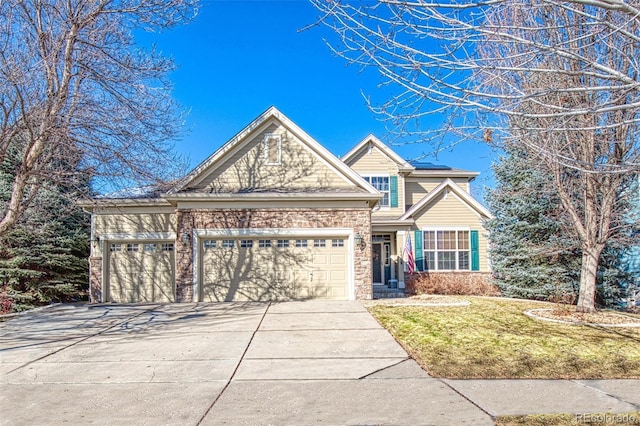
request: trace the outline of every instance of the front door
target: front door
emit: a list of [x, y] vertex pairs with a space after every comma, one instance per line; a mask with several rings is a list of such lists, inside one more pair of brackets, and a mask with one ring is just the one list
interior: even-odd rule
[[374, 243], [372, 246], [372, 255], [373, 277], [373, 283], [379, 285], [384, 284], [383, 280], [382, 257], [382, 243]]

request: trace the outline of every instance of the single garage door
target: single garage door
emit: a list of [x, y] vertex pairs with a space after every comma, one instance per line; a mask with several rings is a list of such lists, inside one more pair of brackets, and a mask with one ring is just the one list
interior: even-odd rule
[[327, 238], [299, 237], [293, 239], [280, 238], [230, 239], [209, 239], [201, 241], [202, 283], [200, 287], [200, 301], [221, 301], [302, 300], [312, 298], [335, 299], [344, 300], [348, 299], [348, 257], [347, 240], [343, 237]]
[[107, 275], [108, 285], [107, 301], [121, 303], [166, 302], [171, 302], [175, 301], [174, 292], [174, 277], [175, 263], [174, 242], [145, 242], [114, 242], [109, 244], [109, 267]]

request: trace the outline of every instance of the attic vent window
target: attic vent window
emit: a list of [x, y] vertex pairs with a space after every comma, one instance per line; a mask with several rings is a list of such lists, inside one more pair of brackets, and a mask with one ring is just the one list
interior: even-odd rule
[[281, 135], [271, 134], [265, 134], [264, 141], [265, 164], [270, 165], [281, 165]]

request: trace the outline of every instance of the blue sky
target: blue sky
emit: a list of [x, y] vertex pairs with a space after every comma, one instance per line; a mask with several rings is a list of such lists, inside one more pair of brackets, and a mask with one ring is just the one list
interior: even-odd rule
[[[189, 158], [191, 167], [197, 165], [271, 105], [275, 106], [315, 139], [337, 156], [342, 155], [371, 132], [383, 140], [389, 140], [385, 126], [367, 107], [362, 93], [382, 101], [377, 72], [347, 65], [345, 60], [334, 55], [322, 39], [335, 36], [327, 29], [318, 25], [306, 31], [298, 31], [317, 20], [318, 13], [306, 0], [274, 1], [221, 1], [203, 0], [199, 14], [190, 24], [159, 34], [145, 35], [144, 43], [153, 41], [165, 56], [171, 56], [179, 67], [171, 76], [176, 100], [190, 112], [186, 120], [186, 135], [176, 146], [179, 152]], [[484, 145], [465, 142], [452, 150], [423, 160], [482, 173], [474, 182], [473, 194], [482, 199], [484, 186], [494, 186], [490, 166], [495, 155]], [[433, 152], [427, 144], [410, 144], [392, 148], [409, 160]]]

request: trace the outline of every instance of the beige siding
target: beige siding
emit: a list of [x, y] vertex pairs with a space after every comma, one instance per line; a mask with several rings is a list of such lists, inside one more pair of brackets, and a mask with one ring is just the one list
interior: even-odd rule
[[347, 163], [355, 171], [362, 176], [373, 175], [381, 175], [398, 176], [398, 208], [383, 207], [376, 209], [372, 212], [372, 217], [381, 216], [387, 216], [400, 215], [404, 213], [404, 207], [403, 203], [404, 197], [404, 177], [398, 174], [398, 165], [377, 148], [374, 147], [370, 150], [365, 146], [360, 152]]
[[[301, 141], [283, 127], [273, 124], [264, 131], [258, 133], [247, 143], [231, 155], [208, 176], [196, 185], [196, 189], [200, 189], [213, 192], [236, 192], [285, 190], [290, 191], [314, 189], [315, 190], [343, 188], [353, 188], [353, 184], [346, 181], [334, 170], [326, 164], [316, 155], [303, 145]], [[281, 137], [281, 149], [280, 164], [268, 164], [265, 154], [264, 138], [266, 134], [275, 134]]]
[[175, 232], [176, 226], [176, 219], [174, 214], [169, 213], [149, 214], [136, 214], [120, 213], [122, 214], [94, 215], [95, 220], [94, 225], [94, 232], [98, 235], [120, 233], [125, 233], [129, 234], [136, 233], [146, 233]]
[[[418, 181], [411, 179], [406, 179], [406, 191], [407, 195], [405, 201], [407, 206], [412, 206], [418, 202], [445, 180], [445, 178], [423, 178]], [[468, 193], [470, 190], [468, 179], [464, 178], [452, 178], [450, 179]]]
[[[176, 233], [176, 215], [172, 213], [132, 213], [122, 212], [111, 214], [95, 214], [92, 216], [94, 229], [93, 230], [94, 236], [104, 240], [104, 235], [113, 234], [131, 235], [136, 234]], [[99, 247], [94, 247], [94, 256], [100, 256]]]
[[374, 146], [369, 150], [367, 145], [362, 150], [347, 163], [352, 169], [361, 174], [364, 172], [373, 172], [382, 173], [397, 174], [398, 170], [397, 164], [377, 148]]
[[486, 232], [482, 225], [482, 219], [465, 202], [461, 200], [454, 194], [450, 192], [447, 196], [441, 194], [428, 205], [424, 207], [418, 215], [414, 216], [417, 228], [421, 229], [426, 228], [469, 227], [470, 230], [479, 230], [480, 271], [489, 271], [488, 252], [488, 244]]

